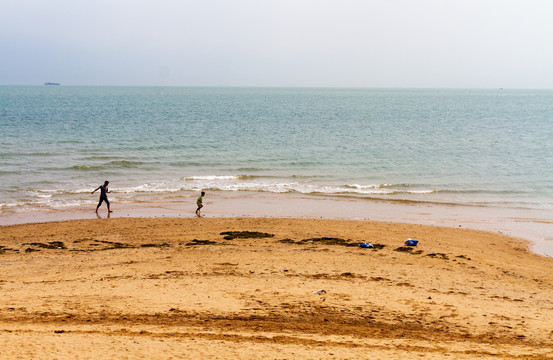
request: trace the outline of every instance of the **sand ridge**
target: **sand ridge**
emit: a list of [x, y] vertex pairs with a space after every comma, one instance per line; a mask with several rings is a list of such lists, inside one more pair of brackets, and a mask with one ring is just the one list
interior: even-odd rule
[[[201, 218], [133, 219], [126, 218], [3, 226], [0, 238], [0, 292], [0, 345], [5, 350], [0, 357], [9, 358], [127, 358], [388, 358], [500, 358], [553, 359], [553, 259], [529, 253], [526, 242], [493, 233], [452, 228], [379, 222], [311, 219]], [[408, 237], [421, 241], [416, 248], [406, 248], [402, 245]], [[379, 246], [375, 249], [361, 249], [357, 245], [366, 241]], [[222, 232], [243, 231], [237, 238], [226, 239]], [[255, 232], [266, 233], [260, 238], [243, 238]]]

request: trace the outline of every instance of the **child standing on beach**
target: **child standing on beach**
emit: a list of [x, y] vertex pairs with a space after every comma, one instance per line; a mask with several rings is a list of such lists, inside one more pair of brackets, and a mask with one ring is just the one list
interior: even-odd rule
[[197, 200], [197, 206], [198, 206], [196, 211], [196, 215], [199, 217], [201, 217], [200, 210], [203, 206], [203, 196], [205, 196], [205, 192], [202, 191], [200, 196]]
[[97, 214], [99, 208], [104, 201], [106, 202], [108, 209], [108, 213], [111, 213], [110, 207], [110, 203], [107, 197], [107, 193], [111, 193], [108, 189], [108, 187], [109, 181], [106, 180], [103, 185], [100, 186], [91, 193], [93, 194], [98, 190], [102, 191], [101, 192], [99, 202], [96, 208], [96, 212]]

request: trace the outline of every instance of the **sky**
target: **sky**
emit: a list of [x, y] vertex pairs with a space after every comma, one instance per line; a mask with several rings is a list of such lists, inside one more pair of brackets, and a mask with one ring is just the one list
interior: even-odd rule
[[553, 1], [548, 0], [75, 0], [0, 0], [0, 85], [39, 85], [46, 81], [59, 82], [63, 85], [196, 86], [340, 87], [389, 88], [512, 88], [553, 89], [553, 20]]

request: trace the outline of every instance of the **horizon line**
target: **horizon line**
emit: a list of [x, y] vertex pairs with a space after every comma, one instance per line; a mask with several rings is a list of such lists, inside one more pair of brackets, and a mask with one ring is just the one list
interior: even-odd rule
[[[393, 89], [410, 90], [553, 90], [553, 88], [509, 87], [408, 87], [400, 86], [394, 87], [388, 86], [384, 87], [356, 86], [295, 86], [273, 85], [125, 85], [117, 84], [119, 85], [81, 84], [66, 84], [60, 83], [54, 87], [146, 87], [169, 88], [219, 88], [268, 89], [348, 89], [371, 90], [389, 90]], [[42, 84], [0, 84], [0, 86], [43, 87], [48, 85]]]

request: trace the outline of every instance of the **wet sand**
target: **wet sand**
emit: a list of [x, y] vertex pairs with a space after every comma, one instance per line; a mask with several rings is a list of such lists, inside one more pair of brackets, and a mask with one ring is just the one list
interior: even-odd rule
[[[205, 208], [201, 211], [208, 217], [233, 217], [306, 218], [349, 220], [367, 220], [467, 228], [494, 232], [531, 241], [531, 250], [541, 255], [553, 256], [553, 223], [550, 211], [506, 208], [485, 206], [472, 206], [410, 201], [396, 201], [335, 196], [313, 196], [298, 194], [274, 194], [254, 192], [240, 192], [234, 193], [209, 192], [204, 199]], [[156, 198], [121, 204], [115, 194], [112, 199], [112, 209], [116, 211], [111, 214], [111, 218], [132, 217], [152, 218], [174, 217], [185, 218], [194, 217], [197, 193], [188, 193]], [[0, 225], [20, 224], [34, 222], [86, 219], [106, 218], [107, 214], [105, 204], [98, 215], [94, 213], [95, 203], [88, 206], [25, 212], [4, 212], [0, 217]]]
[[[431, 359], [553, 359], [553, 259], [528, 252], [528, 243], [496, 233], [457, 228], [369, 221], [275, 218], [110, 218], [2, 226], [0, 236], [0, 289], [3, 295], [0, 304], [0, 358], [21, 359], [85, 358], [179, 358], [310, 359], [314, 358]], [[402, 247], [407, 237], [420, 240], [418, 247]], [[240, 231], [237, 238], [227, 239], [221, 232]], [[362, 249], [356, 245], [368, 241], [376, 249]], [[258, 234], [259, 238], [244, 238]]]

